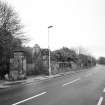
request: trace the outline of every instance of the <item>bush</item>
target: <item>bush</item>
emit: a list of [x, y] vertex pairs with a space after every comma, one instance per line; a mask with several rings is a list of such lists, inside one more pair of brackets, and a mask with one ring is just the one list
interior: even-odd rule
[[48, 68], [45, 64], [44, 66], [42, 62], [38, 62], [35, 64], [36, 63], [31, 64], [27, 64], [27, 74], [28, 76], [35, 75], [48, 75], [49, 74], [48, 69]]

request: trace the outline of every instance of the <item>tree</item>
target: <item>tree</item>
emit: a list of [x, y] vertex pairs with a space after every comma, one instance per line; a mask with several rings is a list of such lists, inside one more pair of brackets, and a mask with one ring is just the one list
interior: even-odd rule
[[89, 67], [97, 65], [96, 64], [96, 59], [93, 57], [89, 55], [81, 54], [79, 54], [78, 57], [79, 65], [82, 65], [82, 67]]
[[21, 32], [21, 28], [22, 30], [23, 25], [20, 24], [20, 20], [17, 14], [11, 6], [10, 6], [6, 3], [0, 1], [0, 28], [4, 30], [6, 30], [12, 34], [12, 35], [16, 35], [15, 36], [20, 34]]
[[100, 57], [98, 60], [99, 65], [100, 64], [104, 64], [105, 66], [105, 57]]
[[45, 48], [47, 49], [41, 49], [41, 55], [44, 56], [44, 55], [49, 56], [49, 49]]
[[33, 49], [30, 47], [26, 47], [24, 46], [23, 48], [26, 58], [28, 64], [32, 63], [33, 62], [33, 58], [31, 57], [33, 57], [32, 53]]
[[71, 61], [76, 62], [77, 56], [75, 52], [75, 51], [72, 50], [68, 48], [64, 47], [60, 49], [53, 52], [54, 53], [53, 56], [55, 57], [52, 57], [56, 59], [56, 61], [65, 62], [70, 62]]
[[16, 37], [17, 38], [21, 40], [25, 38], [23, 38], [24, 36], [22, 34], [23, 25], [22, 25], [20, 20], [17, 14], [11, 6], [10, 6], [6, 3], [0, 1], [0, 46], [5, 47], [7, 44], [7, 48], [9, 45], [9, 47], [13, 45], [14, 37], [16, 41]]
[[0, 47], [3, 47], [8, 46], [6, 47], [10, 46], [9, 47], [13, 45], [14, 44], [13, 41], [16, 40], [17, 37], [19, 42], [19, 38], [20, 40], [24, 39], [23, 37], [25, 36], [23, 35], [22, 34], [23, 25], [22, 25], [20, 20], [17, 14], [11, 6], [10, 6], [6, 3], [0, 1]]
[[[13, 50], [15, 45], [17, 46], [18, 45], [21, 46], [21, 44], [19, 45], [19, 44], [22, 40], [23, 38], [24, 40], [24, 36], [22, 34], [22, 29], [23, 27], [20, 22], [20, 19], [19, 19], [17, 14], [12, 7], [7, 4], [8, 3], [2, 2], [0, 0], [0, 59], [1, 57], [0, 62], [0, 67], [1, 65], [0, 72], [1, 76], [3, 77], [6, 72], [4, 71], [7, 71], [6, 64], [9, 63], [9, 58]], [[5, 69], [4, 67], [5, 65]]]
[[33, 74], [37, 75], [42, 74], [48, 75], [48, 68], [46, 66], [48, 65], [45, 65], [43, 60], [43, 56], [48, 56], [48, 49], [41, 49], [39, 45], [37, 44], [35, 45], [33, 51], [34, 49], [33, 54], [33, 61], [34, 65], [35, 65]]

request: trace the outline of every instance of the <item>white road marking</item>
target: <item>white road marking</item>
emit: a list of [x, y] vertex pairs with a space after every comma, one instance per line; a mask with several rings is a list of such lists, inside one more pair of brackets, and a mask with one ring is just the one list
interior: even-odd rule
[[104, 87], [103, 92], [105, 92], [105, 88]]
[[23, 100], [15, 103], [11, 105], [17, 105], [25, 102], [32, 99], [40, 96], [48, 92], [43, 92], [39, 94], [31, 97]]
[[102, 101], [103, 101], [103, 97], [100, 97], [100, 98], [97, 105], [101, 105]]
[[80, 80], [80, 78], [76, 79], [70, 82], [66, 83], [62, 85], [63, 87], [67, 85], [68, 85]]

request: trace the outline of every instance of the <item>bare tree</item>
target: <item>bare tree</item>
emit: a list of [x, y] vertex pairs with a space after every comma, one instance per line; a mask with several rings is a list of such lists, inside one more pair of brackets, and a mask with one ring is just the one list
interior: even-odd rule
[[5, 30], [11, 33], [11, 35], [17, 36], [15, 35], [20, 35], [20, 34], [22, 31], [23, 25], [21, 25], [21, 23], [17, 13], [15, 12], [13, 8], [6, 3], [0, 1], [0, 29]]
[[[5, 66], [7, 61], [10, 61], [6, 59], [10, 59], [8, 58], [10, 57], [12, 50], [13, 52], [14, 44], [16, 44], [21, 47], [20, 42], [21, 44], [21, 42], [24, 38], [23, 34], [22, 33], [23, 25], [22, 25], [17, 13], [14, 10], [11, 6], [8, 5], [10, 4], [0, 1], [0, 68], [1, 66], [0, 72], [0, 76], [2, 76], [7, 72], [6, 68], [4, 69]], [[17, 39], [19, 40], [16, 40]]]

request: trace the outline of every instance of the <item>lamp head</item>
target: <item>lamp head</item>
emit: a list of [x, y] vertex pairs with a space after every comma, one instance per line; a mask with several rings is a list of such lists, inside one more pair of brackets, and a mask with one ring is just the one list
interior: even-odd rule
[[50, 26], [47, 28], [52, 28], [54, 26]]

